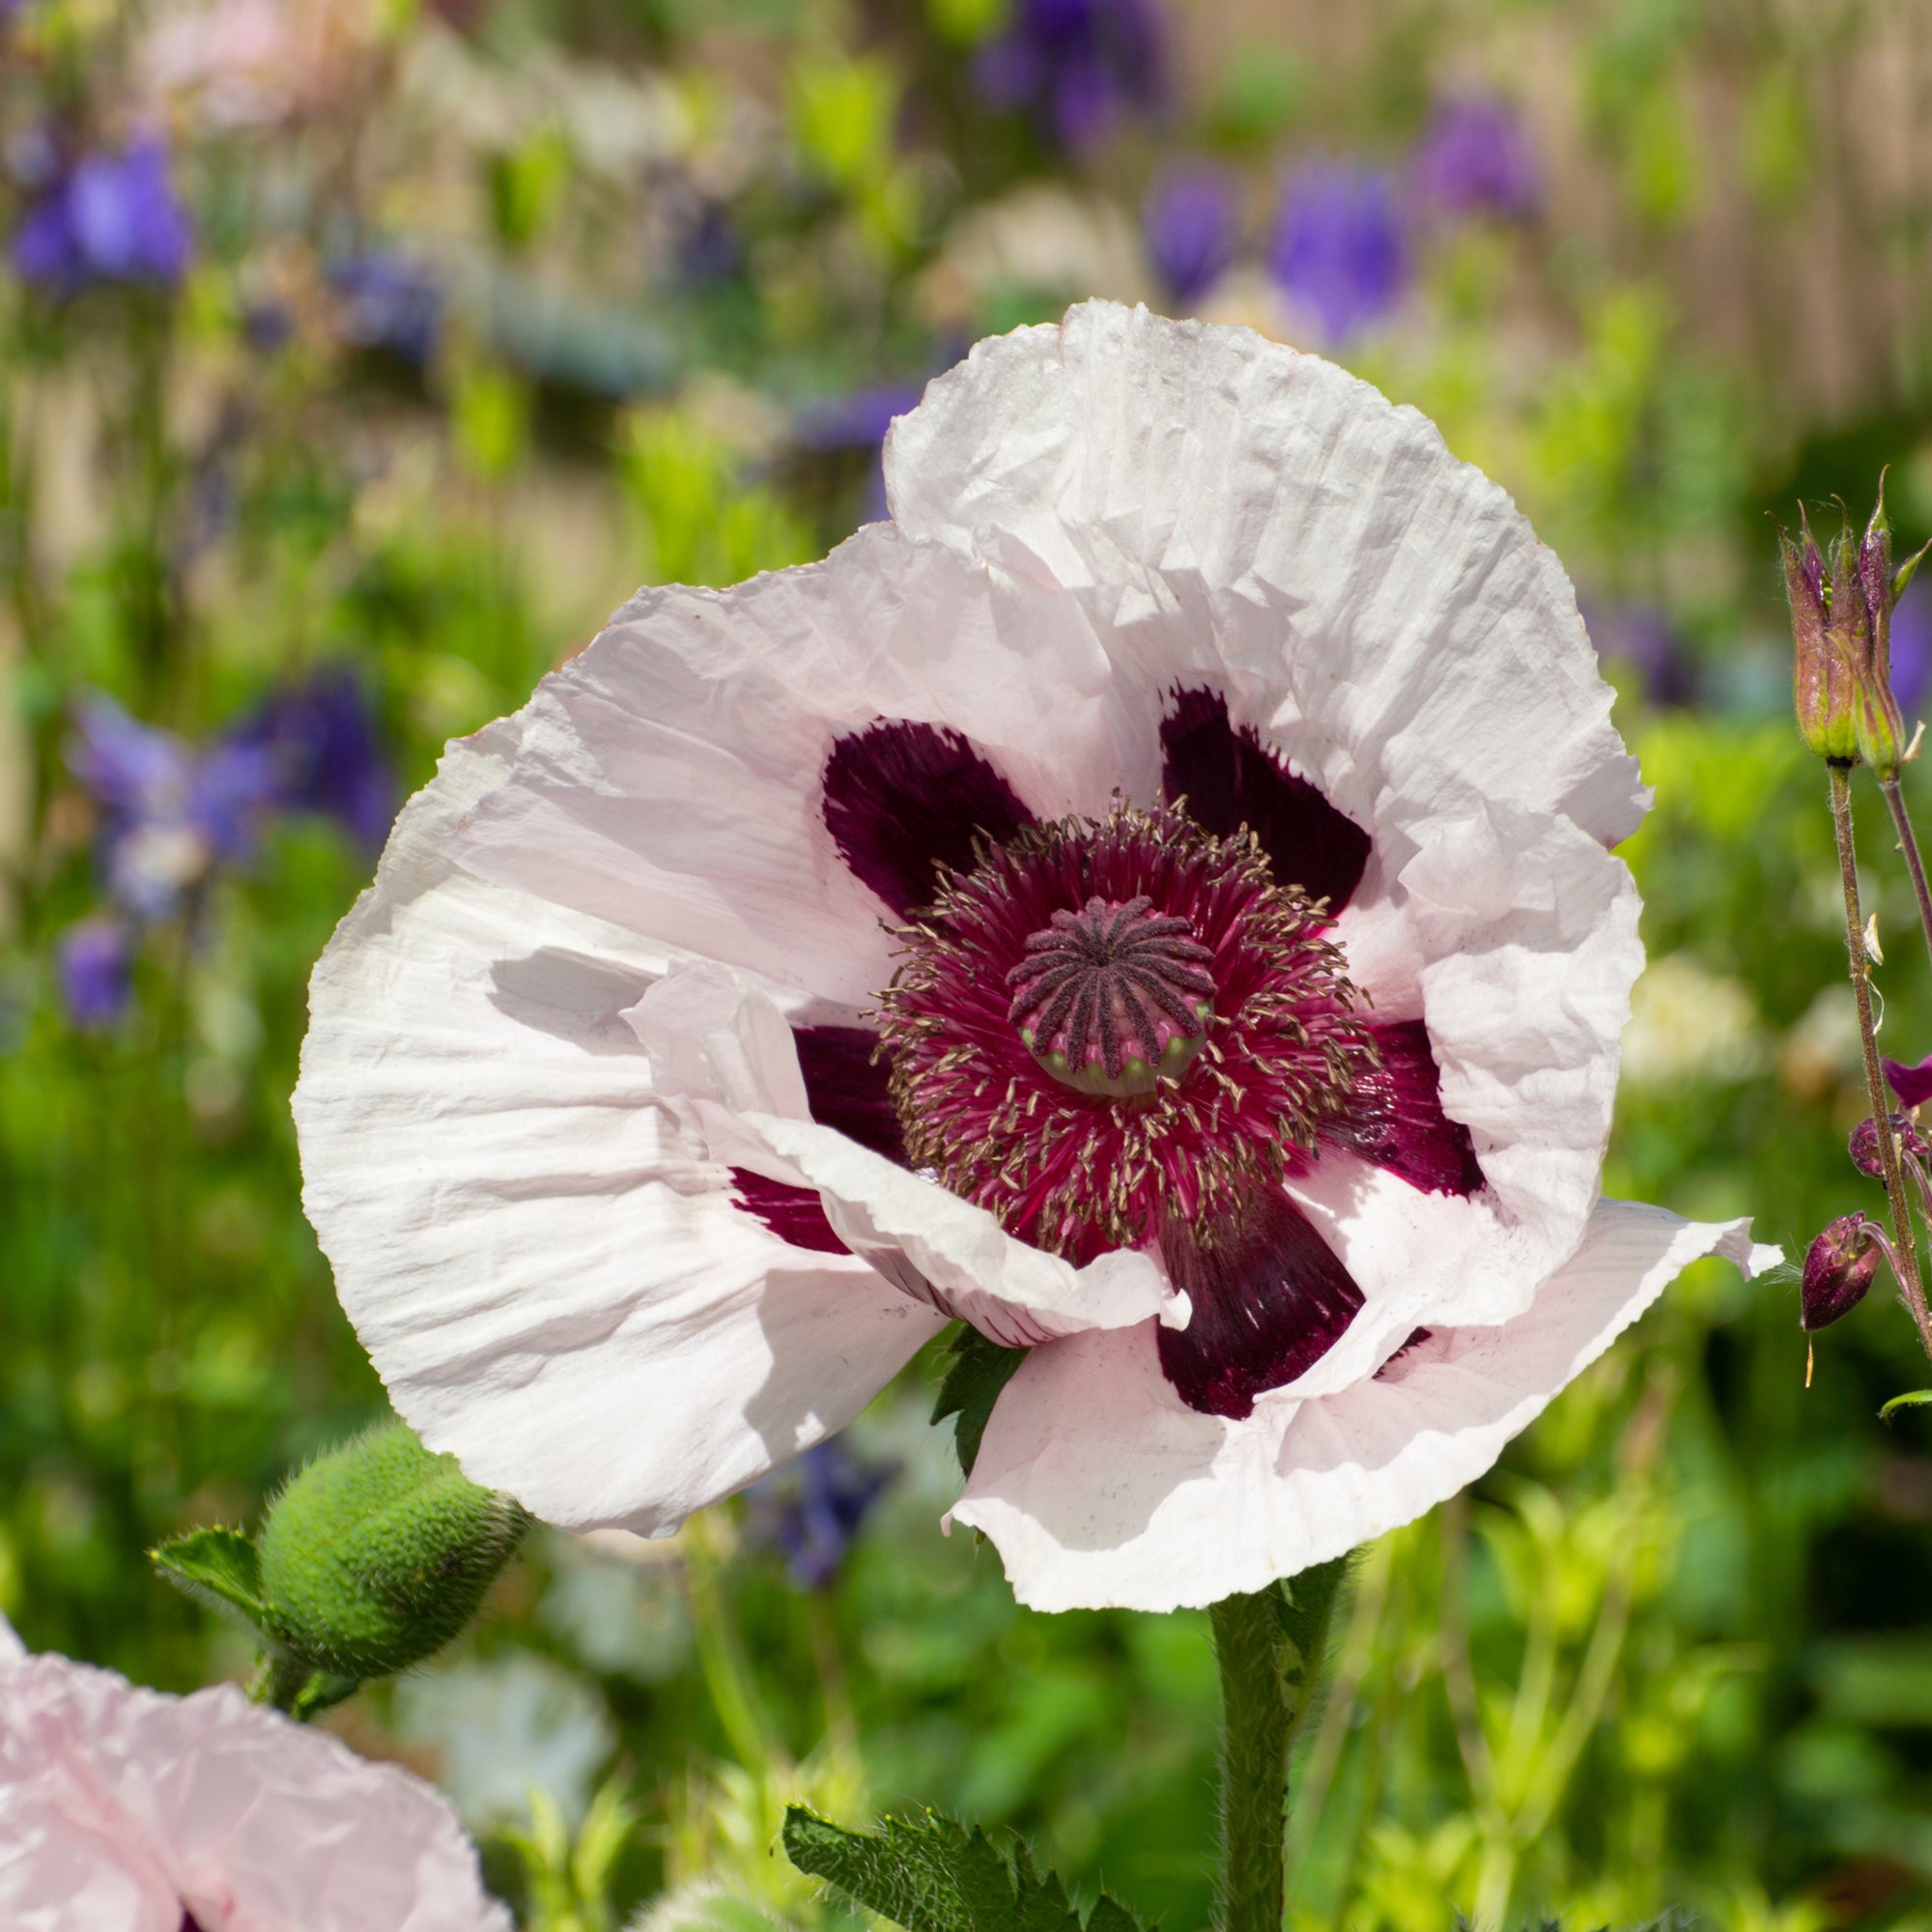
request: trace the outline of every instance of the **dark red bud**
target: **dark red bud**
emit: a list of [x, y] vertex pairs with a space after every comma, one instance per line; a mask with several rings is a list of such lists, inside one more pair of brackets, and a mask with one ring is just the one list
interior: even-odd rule
[[[1848, 1143], [1849, 1157], [1860, 1173], [1870, 1178], [1882, 1178], [1884, 1170], [1880, 1153], [1876, 1120], [1867, 1117], [1853, 1130]], [[1895, 1112], [1889, 1118], [1901, 1157], [1923, 1160], [1932, 1159], [1932, 1146], [1905, 1114]]]
[[1856, 1211], [1833, 1220], [1812, 1242], [1803, 1269], [1801, 1326], [1811, 1332], [1831, 1325], [1856, 1307], [1868, 1292], [1884, 1254], [1883, 1236], [1876, 1224], [1863, 1214]]

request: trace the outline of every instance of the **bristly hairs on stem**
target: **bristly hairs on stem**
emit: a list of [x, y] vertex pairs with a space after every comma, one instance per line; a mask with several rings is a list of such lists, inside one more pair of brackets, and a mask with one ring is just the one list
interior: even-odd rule
[[1901, 1157], [1892, 1129], [1876, 1043], [1868, 962], [1865, 952], [1853, 838], [1849, 761], [1833, 758], [1827, 762], [1845, 908], [1849, 967], [1858, 1012], [1867, 1088], [1894, 1236], [1900, 1298], [1911, 1315], [1928, 1357], [1932, 1357], [1932, 1321], [1920, 1283], [1918, 1249], [1905, 1190]]

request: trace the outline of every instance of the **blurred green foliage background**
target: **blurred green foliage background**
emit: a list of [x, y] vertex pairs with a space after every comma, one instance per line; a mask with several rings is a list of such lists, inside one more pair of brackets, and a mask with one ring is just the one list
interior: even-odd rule
[[[1708, 1218], [1748, 1212], [1788, 1250], [1878, 1191], [1842, 1155], [1862, 1104], [1823, 782], [1786, 723], [1787, 645], [1767, 507], [1867, 505], [1883, 464], [1905, 548], [1932, 534], [1932, 25], [1922, 0], [3, 0], [0, 14], [0, 1605], [28, 1639], [176, 1690], [248, 1667], [246, 1639], [156, 1581], [143, 1552], [179, 1528], [248, 1521], [289, 1469], [383, 1408], [302, 1216], [289, 1111], [308, 968], [370, 870], [387, 813], [451, 737], [511, 708], [640, 581], [725, 582], [815, 555], [874, 515], [885, 423], [972, 340], [1097, 294], [1254, 326], [1357, 368], [1506, 483], [1572, 570], [1659, 809], [1625, 850], [1645, 890], [1652, 966], [1638, 989], [1607, 1187]], [[1932, 1421], [1874, 1410], [1923, 1377], [1904, 1316], [1878, 1296], [1824, 1338], [1808, 1391], [1793, 1285], [1697, 1268], [1463, 1499], [1366, 1552], [1341, 1620], [1335, 1688], [1298, 1765], [1294, 1925], [1396, 1932], [1555, 1914], [1577, 1929], [1684, 1907], [1733, 1932], [1932, 1924]], [[1208, 1918], [1215, 1681], [1204, 1617], [1020, 1612], [990, 1551], [937, 1532], [954, 1476], [922, 1363], [852, 1431], [833, 1507], [782, 1480], [661, 1545], [539, 1533], [452, 1652], [330, 1716], [351, 1742], [441, 1778], [526, 1923], [744, 1931], [838, 1918], [769, 1848], [787, 1797], [858, 1824], [873, 1806], [923, 1801], [1036, 1833], [1050, 1861], [1182, 1932]], [[1890, 1053], [1932, 1049], [1932, 988], [1875, 797], [1860, 794]], [[1932, 691], [1932, 595], [1901, 607], [1896, 649], [1908, 719]]]

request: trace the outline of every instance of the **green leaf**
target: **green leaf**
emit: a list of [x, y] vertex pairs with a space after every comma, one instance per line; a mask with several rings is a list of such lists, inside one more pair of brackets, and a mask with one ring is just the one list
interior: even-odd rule
[[1878, 1412], [1881, 1419], [1889, 1421], [1894, 1411], [1904, 1407], [1932, 1405], [1932, 1389], [1922, 1389], [1902, 1394], [1887, 1402]]
[[914, 1816], [886, 1815], [877, 1833], [850, 1833], [796, 1804], [788, 1807], [781, 1838], [794, 1865], [837, 1888], [865, 1908], [912, 1932], [1143, 1932], [1126, 1908], [1103, 1892], [1083, 1919], [1054, 1873], [1039, 1873], [1024, 1844], [996, 1845], [983, 1830], [928, 1810]]
[[931, 1419], [934, 1425], [955, 1416], [955, 1449], [963, 1474], [970, 1476], [996, 1399], [1025, 1357], [1026, 1349], [1002, 1348], [969, 1325], [963, 1323], [952, 1340], [948, 1351], [948, 1365]]
[[217, 1526], [197, 1530], [165, 1542], [150, 1552], [152, 1560], [166, 1580], [213, 1609], [240, 1615], [259, 1632], [266, 1631], [267, 1609], [262, 1598], [257, 1551], [252, 1541], [240, 1530]]

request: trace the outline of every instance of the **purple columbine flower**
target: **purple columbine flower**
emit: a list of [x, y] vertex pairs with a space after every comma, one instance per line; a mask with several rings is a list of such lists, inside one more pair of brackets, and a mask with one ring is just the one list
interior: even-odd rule
[[1434, 212], [1454, 217], [1489, 214], [1519, 218], [1535, 213], [1541, 199], [1540, 173], [1529, 133], [1510, 105], [1494, 96], [1471, 95], [1440, 99], [1416, 147], [1411, 165], [1411, 181], [1417, 203]]
[[1911, 728], [1910, 715], [1923, 704], [1932, 686], [1932, 574], [1916, 576], [1891, 611], [1889, 631], [1889, 668], [1892, 693]]
[[62, 1004], [72, 1026], [94, 1032], [114, 1026], [125, 1015], [131, 996], [132, 935], [124, 921], [109, 915], [95, 915], [71, 924], [61, 934], [56, 947], [56, 969]]
[[1813, 1332], [1834, 1323], [1858, 1305], [1867, 1293], [1885, 1252], [1883, 1231], [1862, 1212], [1854, 1212], [1834, 1219], [1812, 1242], [1804, 1264], [1801, 1285], [1801, 1327]]
[[260, 817], [274, 796], [275, 759], [264, 746], [221, 740], [199, 753], [175, 734], [139, 723], [103, 696], [93, 695], [76, 707], [76, 734], [68, 751], [69, 765], [103, 813], [102, 854], [110, 895], [127, 911], [142, 921], [171, 917], [218, 864], [244, 861], [252, 851]]
[[792, 1464], [754, 1487], [754, 1518], [761, 1540], [782, 1555], [791, 1583], [799, 1589], [822, 1588], [831, 1582], [867, 1514], [897, 1471], [895, 1466], [864, 1463], [854, 1457], [840, 1438], [833, 1437], [803, 1453]]
[[33, 204], [12, 240], [13, 266], [21, 278], [66, 295], [99, 281], [173, 284], [184, 273], [192, 251], [192, 231], [168, 183], [166, 149], [156, 138], [135, 139], [122, 153], [86, 155], [60, 173]]
[[872, 456], [862, 517], [864, 522], [881, 522], [889, 517], [881, 459], [883, 441], [894, 420], [918, 406], [923, 392], [921, 386], [908, 384], [886, 384], [814, 400], [800, 407], [794, 417], [793, 438], [798, 448], [808, 451], [867, 450]]
[[270, 802], [280, 809], [314, 811], [336, 819], [364, 848], [378, 849], [387, 835], [397, 808], [397, 781], [362, 680], [346, 665], [318, 669], [307, 681], [275, 694], [223, 742], [234, 748], [258, 750], [271, 761]]
[[1662, 609], [1642, 604], [1598, 605], [1591, 601], [1583, 608], [1586, 625], [1603, 660], [1626, 662], [1639, 673], [1647, 698], [1661, 706], [1680, 706], [1693, 702], [1697, 692], [1696, 669], [1682, 637]]
[[1149, 192], [1143, 209], [1143, 231], [1149, 255], [1165, 284], [1184, 305], [1192, 306], [1220, 279], [1234, 260], [1239, 213], [1234, 184], [1222, 170], [1197, 165], [1176, 169], [1157, 180]]
[[1164, 104], [1168, 95], [1165, 21], [1154, 0], [1017, 0], [1009, 28], [981, 48], [974, 66], [974, 81], [982, 98], [996, 107], [1027, 111], [1042, 134], [1069, 152], [1091, 148], [1130, 112], [1151, 112]]
[[385, 350], [412, 363], [427, 363], [434, 355], [441, 325], [444, 300], [441, 287], [426, 265], [387, 249], [376, 249], [339, 259], [327, 270], [327, 281], [342, 304], [339, 325], [341, 336], [355, 347]]
[[1311, 313], [1325, 339], [1340, 342], [1356, 336], [1388, 315], [1402, 298], [1410, 278], [1409, 248], [1392, 182], [1384, 171], [1353, 162], [1310, 161], [1292, 175], [1271, 249], [1271, 269], [1284, 289]]

